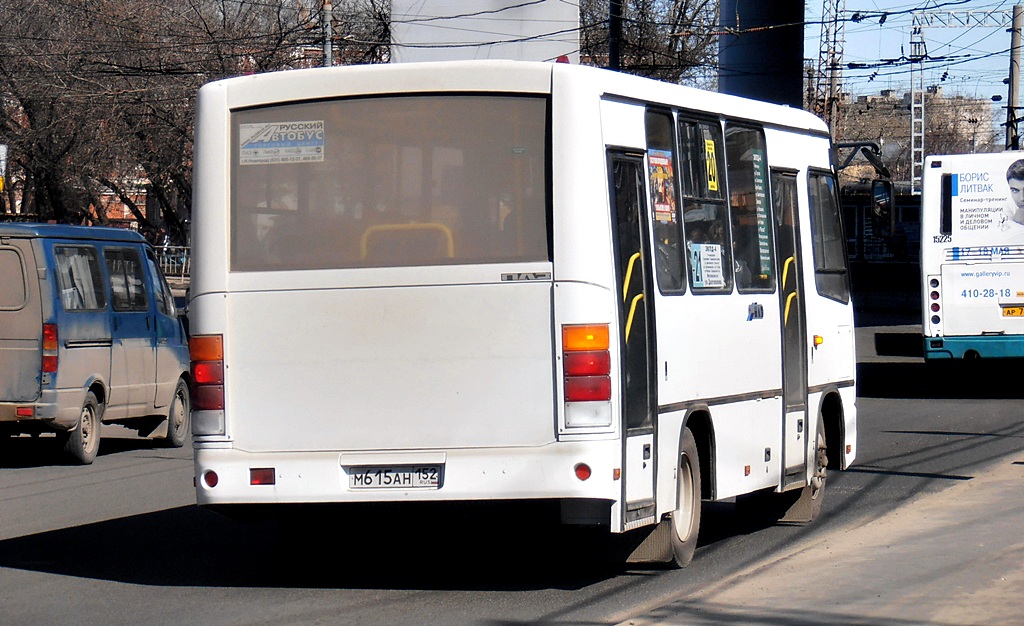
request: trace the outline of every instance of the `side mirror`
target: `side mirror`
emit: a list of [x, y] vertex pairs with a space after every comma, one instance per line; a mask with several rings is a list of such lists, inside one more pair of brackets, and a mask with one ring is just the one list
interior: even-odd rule
[[871, 218], [876, 234], [883, 237], [888, 237], [893, 234], [895, 227], [895, 213], [893, 209], [894, 199], [892, 181], [877, 179], [872, 182], [871, 199]]

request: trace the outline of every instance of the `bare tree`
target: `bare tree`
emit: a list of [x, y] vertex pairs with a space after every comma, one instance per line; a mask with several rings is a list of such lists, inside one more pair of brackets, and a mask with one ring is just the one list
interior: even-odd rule
[[[688, 83], [707, 87], [716, 66], [717, 40], [716, 30], [718, 6], [717, 0], [622, 0], [623, 30], [620, 45], [622, 71], [678, 83]], [[580, 0], [580, 34], [581, 56], [587, 63], [602, 66], [607, 65], [609, 34], [608, 28], [609, 0]]]
[[[61, 222], [106, 221], [104, 199], [114, 195], [133, 213], [143, 231], [165, 226], [179, 241], [185, 238], [191, 206], [192, 142], [195, 94], [203, 83], [224, 77], [322, 64], [323, 0], [78, 0], [70, 2], [47, 0], [5, 0], [0, 6], [0, 142], [9, 145], [10, 198], [20, 197], [23, 211]], [[626, 0], [623, 70], [676, 82], [697, 81], [713, 65], [717, 3], [712, 0]], [[343, 63], [375, 63], [389, 60], [391, 0], [336, 0], [333, 14], [337, 60]], [[607, 57], [607, 0], [581, 0], [581, 45], [583, 57], [600, 66]], [[137, 206], [136, 199], [144, 189], [148, 206]]]
[[342, 64], [361, 64], [384, 63], [390, 61], [391, 27], [391, 0], [339, 0], [335, 5], [334, 14], [335, 50]]
[[[159, 221], [183, 239], [191, 201], [191, 143], [195, 92], [205, 82], [227, 76], [310, 65], [304, 52], [317, 43], [321, 17], [318, 0], [91, 0], [70, 3], [37, 0], [10, 0], [0, 5], [0, 105], [4, 114], [0, 142], [10, 144], [11, 179], [18, 183], [24, 211], [62, 222], [81, 222], [90, 203], [96, 206], [102, 191], [114, 192], [132, 210], [144, 230], [154, 229]], [[133, 190], [143, 183], [159, 215], [144, 214], [133, 202]], [[98, 221], [106, 219], [99, 209]]]

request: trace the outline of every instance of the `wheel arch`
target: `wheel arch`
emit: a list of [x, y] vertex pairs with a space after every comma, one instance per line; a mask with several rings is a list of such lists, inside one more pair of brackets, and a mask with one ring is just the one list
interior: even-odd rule
[[[716, 491], [714, 468], [715, 435], [709, 409], [705, 406], [690, 408], [683, 422], [682, 428], [688, 428], [693, 435], [697, 448], [701, 478], [701, 499], [713, 499]], [[682, 429], [679, 434], [680, 442], [678, 449], [681, 449]]]
[[844, 458], [843, 447], [845, 440], [845, 424], [843, 402], [838, 389], [833, 387], [825, 390], [819, 405], [819, 411], [825, 431], [827, 456], [828, 460], [827, 469], [841, 470]]
[[102, 407], [105, 407], [107, 400], [107, 389], [105, 384], [102, 379], [97, 376], [92, 376], [85, 386], [85, 392], [92, 392], [96, 398], [102, 413]]

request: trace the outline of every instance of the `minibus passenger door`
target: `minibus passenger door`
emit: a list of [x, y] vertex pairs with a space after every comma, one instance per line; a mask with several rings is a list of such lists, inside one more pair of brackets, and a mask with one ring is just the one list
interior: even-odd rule
[[642, 156], [611, 152], [609, 156], [610, 192], [619, 321], [623, 429], [624, 435], [624, 523], [627, 528], [649, 521], [656, 513], [654, 494], [655, 464], [655, 412], [657, 408], [656, 390], [652, 373], [655, 354], [653, 314], [652, 278], [647, 268], [651, 258], [647, 234], [646, 170]]
[[783, 342], [784, 436], [785, 484], [803, 483], [807, 459], [807, 431], [816, 425], [807, 423], [807, 350], [805, 310], [802, 288], [803, 270], [799, 248], [797, 177], [795, 172], [772, 171], [772, 187], [775, 217], [778, 222], [777, 250], [780, 267], [780, 305], [782, 310]]

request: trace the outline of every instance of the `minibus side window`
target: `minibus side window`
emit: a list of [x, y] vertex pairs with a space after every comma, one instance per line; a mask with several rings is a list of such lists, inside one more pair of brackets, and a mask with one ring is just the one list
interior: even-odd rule
[[850, 292], [845, 241], [841, 221], [835, 180], [831, 174], [811, 172], [809, 178], [809, 195], [811, 214], [811, 225], [815, 264], [815, 281], [818, 293], [825, 297], [845, 303], [850, 302]]
[[684, 292], [685, 286], [681, 239], [682, 241], [676, 174], [675, 142], [671, 114], [661, 111], [648, 111], [646, 115], [646, 125], [648, 152], [648, 173], [651, 198], [652, 224], [654, 239], [654, 257], [658, 287], [663, 293]]
[[739, 292], [772, 292], [775, 287], [771, 213], [768, 192], [767, 162], [764, 135], [760, 129], [727, 124], [726, 131], [726, 157], [736, 281]]
[[679, 125], [682, 161], [680, 168], [683, 181], [683, 221], [691, 287], [697, 292], [731, 293], [732, 289], [732, 268], [727, 206], [725, 202], [724, 151], [721, 128], [718, 122], [681, 120]]

